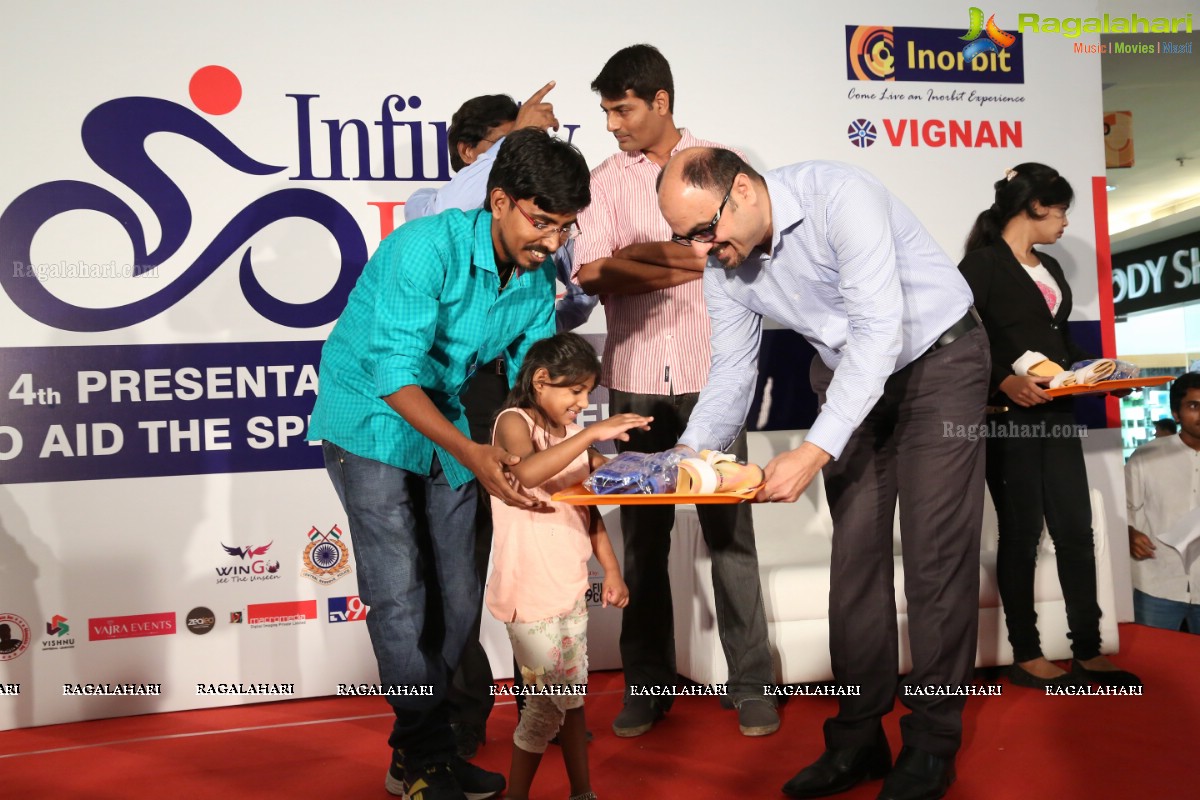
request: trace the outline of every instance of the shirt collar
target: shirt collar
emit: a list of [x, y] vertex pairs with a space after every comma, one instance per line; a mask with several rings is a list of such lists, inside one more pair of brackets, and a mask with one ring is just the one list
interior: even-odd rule
[[772, 231], [771, 254], [778, 251], [783, 235], [801, 223], [804, 218], [804, 210], [798, 198], [782, 183], [769, 174], [764, 176], [771, 205], [772, 225]]
[[[695, 137], [685, 128], [679, 128], [678, 131], [681, 135], [681, 139], [671, 151], [670, 156], [674, 156], [678, 151], [692, 147], [699, 146], [699, 140]], [[644, 162], [653, 164], [641, 149], [640, 151], [630, 152], [620, 151], [620, 155], [624, 157], [621, 164], [625, 169]]]
[[492, 226], [493, 216], [490, 211], [478, 210], [476, 214], [474, 233], [474, 251], [472, 255], [472, 259], [475, 265], [498, 275], [499, 271], [496, 263], [495, 252], [492, 237]]

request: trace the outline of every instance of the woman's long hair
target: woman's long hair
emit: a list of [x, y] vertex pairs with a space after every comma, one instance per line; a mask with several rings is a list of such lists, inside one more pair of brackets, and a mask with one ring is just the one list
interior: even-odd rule
[[1045, 207], [1071, 204], [1073, 197], [1073, 191], [1068, 181], [1052, 168], [1042, 164], [1030, 162], [1021, 164], [1008, 171], [1005, 177], [994, 183], [995, 201], [992, 206], [979, 214], [966, 241], [965, 253], [993, 245], [1001, 239], [1003, 231], [1008, 222], [1024, 212], [1035, 219], [1046, 215], [1035, 213], [1034, 201]]

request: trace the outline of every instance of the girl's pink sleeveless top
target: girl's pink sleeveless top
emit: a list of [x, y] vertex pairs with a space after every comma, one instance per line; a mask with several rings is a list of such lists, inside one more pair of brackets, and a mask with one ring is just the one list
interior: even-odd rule
[[[590, 474], [588, 454], [586, 450], [574, 459], [564, 470], [538, 487], [525, 487], [526, 492], [547, 504], [547, 509], [535, 511], [509, 506], [491, 497], [493, 522], [492, 566], [485, 597], [487, 606], [493, 615], [502, 621], [532, 622], [565, 614], [573, 608], [588, 587], [588, 562], [593, 552], [588, 534], [589, 507], [550, 502], [551, 495], [583, 481]], [[538, 449], [545, 449], [564, 440], [534, 426], [532, 418], [523, 409], [507, 409], [500, 414], [519, 413], [532, 432], [531, 436]], [[582, 426], [567, 425], [566, 438], [581, 432]]]

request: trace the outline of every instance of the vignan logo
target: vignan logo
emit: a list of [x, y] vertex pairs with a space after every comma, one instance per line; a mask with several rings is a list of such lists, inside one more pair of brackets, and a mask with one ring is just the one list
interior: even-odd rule
[[[1022, 122], [1018, 120], [993, 122], [986, 120], [898, 119], [884, 118], [881, 123], [886, 135], [885, 141], [892, 147], [1009, 148], [1019, 148], [1023, 146]], [[869, 147], [876, 143], [877, 129], [872, 121], [865, 119], [856, 119], [850, 125], [847, 134], [851, 144], [861, 148]]]
[[[996, 40], [992, 38], [982, 20], [982, 12], [972, 7], [972, 12], [978, 11], [979, 29], [971, 43], [964, 47], [962, 29], [926, 28], [870, 25], [845, 25], [847, 53], [847, 79], [857, 81], [914, 81], [992, 84], [1024, 84], [1023, 45], [1021, 36], [1008, 33], [993, 24]], [[976, 16], [972, 13], [972, 31]]]
[[[996, 23], [994, 14], [989, 17], [985, 26], [983, 10], [972, 6], [969, 10], [969, 28], [967, 33], [959, 39], [968, 43], [963, 49], [963, 57], [972, 62], [977, 56], [987, 53], [998, 53], [1015, 43], [1016, 37], [1000, 29]], [[980, 34], [987, 34], [983, 39]]]
[[1037, 14], [1018, 14], [1018, 32], [1057, 33], [1068, 38], [1076, 38], [1085, 33], [1108, 34], [1171, 33], [1192, 33], [1192, 15], [1188, 14], [1179, 18], [1157, 17], [1152, 18], [1142, 17], [1135, 13], [1128, 17], [1111, 17], [1107, 14], [1093, 18], [1064, 18], [1044, 17]]

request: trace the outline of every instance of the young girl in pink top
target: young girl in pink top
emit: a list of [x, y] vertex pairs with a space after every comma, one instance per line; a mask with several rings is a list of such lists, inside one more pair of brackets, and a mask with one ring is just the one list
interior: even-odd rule
[[[590, 445], [613, 439], [627, 440], [629, 428], [648, 429], [651, 417], [623, 413], [583, 429], [575, 420], [587, 406], [601, 366], [593, 348], [577, 334], [563, 333], [533, 344], [519, 371], [505, 409], [496, 417], [493, 442], [522, 460], [509, 469], [520, 486], [541, 504], [532, 509], [514, 507], [492, 498], [494, 532], [492, 566], [485, 600], [490, 611], [505, 624], [526, 687], [586, 687], [587, 678], [586, 644], [588, 560], [594, 554], [604, 571], [602, 603], [624, 608], [629, 597], [602, 520], [596, 508], [551, 502], [551, 494], [581, 482], [606, 459]], [[588, 770], [583, 695], [562, 693], [528, 695], [516, 730], [507, 798], [525, 800], [546, 745], [558, 734], [574, 800], [593, 798]]]

